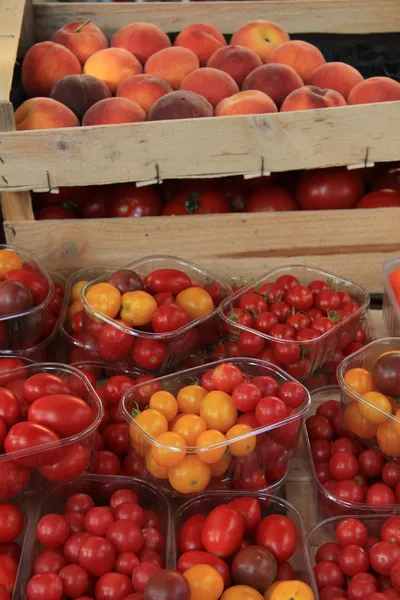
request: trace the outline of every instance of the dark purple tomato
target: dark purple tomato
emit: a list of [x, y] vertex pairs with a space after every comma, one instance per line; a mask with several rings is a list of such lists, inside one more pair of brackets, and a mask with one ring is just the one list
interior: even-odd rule
[[15, 314], [31, 309], [34, 305], [31, 290], [22, 281], [12, 280], [5, 280], [0, 283], [0, 316]]
[[259, 546], [249, 546], [238, 551], [233, 560], [232, 567], [232, 574], [235, 584], [242, 585], [246, 585], [254, 588], [263, 594], [275, 580], [277, 572], [277, 563], [275, 558], [271, 552], [266, 548]]
[[136, 272], [126, 269], [115, 272], [109, 279], [108, 282], [119, 290], [121, 294], [131, 291], [144, 290], [144, 284], [140, 276]]
[[182, 574], [176, 571], [168, 569], [162, 569], [153, 574], [149, 579], [144, 590], [143, 600], [190, 600], [191, 594], [189, 583]]
[[394, 398], [400, 396], [400, 352], [390, 352], [379, 357], [374, 364], [372, 371], [373, 380], [379, 392]]

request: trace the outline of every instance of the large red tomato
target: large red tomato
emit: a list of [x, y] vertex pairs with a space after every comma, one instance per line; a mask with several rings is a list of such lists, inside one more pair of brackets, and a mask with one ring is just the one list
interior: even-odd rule
[[303, 210], [318, 210], [345, 209], [354, 207], [364, 194], [365, 188], [362, 175], [355, 170], [350, 171], [345, 168], [336, 168], [318, 169], [304, 172], [300, 177], [296, 192], [296, 198], [298, 203]]
[[166, 203], [163, 211], [163, 215], [171, 216], [172, 215], [202, 214], [225, 213], [231, 212], [231, 208], [228, 200], [222, 192], [216, 189], [199, 189], [193, 188], [179, 193]]
[[127, 183], [118, 185], [113, 191], [113, 203], [110, 214], [111, 217], [135, 217], [156, 216], [162, 214], [163, 202], [160, 194], [155, 186], [147, 186], [139, 188], [133, 183]]
[[357, 203], [356, 208], [366, 209], [369, 208], [396, 207], [400, 207], [400, 190], [396, 191], [392, 189], [384, 189], [380, 190], [376, 190], [368, 193]]
[[38, 210], [35, 214], [37, 220], [69, 219], [73, 219], [77, 218], [76, 212], [71, 208], [67, 206], [63, 205], [56, 204], [52, 205], [51, 204], [43, 207]]
[[398, 167], [392, 169], [388, 171], [384, 171], [376, 176], [371, 183], [371, 190], [378, 190], [389, 189], [394, 190], [400, 193], [400, 168]]
[[298, 206], [291, 192], [279, 185], [266, 185], [255, 189], [250, 195], [246, 202], [245, 207], [246, 212], [262, 212], [287, 211], [298, 210]]

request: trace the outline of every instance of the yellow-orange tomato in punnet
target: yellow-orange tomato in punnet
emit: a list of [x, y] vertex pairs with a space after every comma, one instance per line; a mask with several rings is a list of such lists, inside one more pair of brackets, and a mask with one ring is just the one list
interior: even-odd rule
[[190, 287], [179, 293], [176, 298], [176, 302], [187, 314], [192, 321], [208, 314], [214, 309], [214, 306], [212, 298], [208, 292], [202, 288], [198, 287]]
[[0, 277], [2, 278], [7, 273], [12, 270], [18, 269], [22, 269], [22, 261], [18, 254], [14, 251], [10, 249], [2, 249], [0, 252]]
[[208, 393], [202, 401], [200, 409], [200, 415], [204, 420], [208, 429], [215, 429], [224, 433], [225, 433], [236, 423], [238, 412], [233, 400], [231, 396], [225, 392], [216, 390]]
[[316, 600], [312, 590], [308, 585], [301, 581], [295, 580], [291, 580], [289, 581], [282, 581], [272, 585], [264, 595], [264, 600]]
[[358, 394], [362, 395], [375, 389], [372, 375], [369, 371], [363, 368], [353, 368], [346, 372], [344, 376], [344, 380], [349, 387]]
[[195, 455], [187, 454], [177, 465], [169, 469], [168, 470], [168, 478], [171, 485], [175, 490], [183, 494], [195, 493], [203, 491], [207, 486], [211, 477], [211, 473], [210, 466], [206, 464]]
[[179, 390], [177, 397], [178, 406], [180, 411], [184, 413], [200, 415], [200, 410], [201, 402], [208, 393], [206, 389], [199, 385], [190, 385], [184, 387]]
[[121, 307], [121, 295], [118, 289], [109, 283], [103, 282], [94, 285], [87, 290], [85, 295], [85, 299], [88, 305], [95, 311], [105, 315], [111, 318], [115, 318], [117, 315]]
[[168, 431], [158, 436], [157, 440], [158, 444], [156, 443], [151, 447], [152, 459], [160, 466], [166, 468], [172, 467], [179, 463], [184, 457], [186, 453], [185, 446], [186, 448], [186, 443], [183, 437], [174, 432]]
[[196, 452], [198, 457], [204, 462], [208, 464], [215, 464], [221, 460], [226, 450], [226, 445], [223, 445], [216, 448], [209, 448], [214, 445], [225, 442], [226, 440], [225, 435], [218, 431], [210, 429], [201, 433], [196, 441]]

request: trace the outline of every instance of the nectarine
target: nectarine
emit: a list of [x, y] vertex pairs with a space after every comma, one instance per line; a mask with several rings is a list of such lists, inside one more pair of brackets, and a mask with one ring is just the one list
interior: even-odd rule
[[326, 62], [324, 57], [317, 47], [307, 42], [299, 40], [293, 40], [285, 43], [274, 49], [268, 58], [268, 62], [273, 63], [286, 64], [294, 69], [306, 84], [310, 82], [312, 74], [317, 68]]
[[52, 37], [52, 41], [61, 44], [69, 49], [78, 59], [82, 66], [90, 56], [96, 52], [108, 47], [108, 41], [101, 29], [89, 20], [85, 21], [75, 21], [67, 24], [54, 33]]
[[195, 23], [185, 27], [178, 35], [174, 43], [175, 46], [185, 47], [195, 53], [199, 60], [201, 66], [206, 66], [207, 62], [212, 55], [219, 49], [226, 46], [226, 41], [224, 37], [218, 29], [212, 25], [205, 23]]
[[205, 98], [215, 107], [221, 100], [239, 92], [239, 88], [235, 81], [226, 72], [211, 68], [205, 67], [197, 70], [188, 75], [183, 81], [181, 85], [181, 89], [197, 93]]
[[164, 31], [154, 24], [141, 22], [128, 24], [119, 29], [114, 35], [111, 40], [111, 46], [114, 47], [126, 49], [137, 57], [142, 64], [146, 62], [150, 56], [163, 49], [171, 46], [171, 42], [168, 36]]
[[72, 127], [79, 126], [79, 121], [73, 112], [63, 104], [50, 98], [44, 97], [35, 97], [24, 102], [16, 111], [15, 115], [16, 130], [29, 130], [59, 128]]
[[400, 83], [388, 77], [372, 77], [357, 84], [351, 91], [348, 98], [348, 104], [352, 105], [359, 104], [379, 103], [381, 102], [396, 101], [400, 100]]
[[286, 42], [290, 39], [286, 31], [276, 24], [265, 20], [257, 20], [249, 22], [238, 29], [232, 37], [230, 44], [244, 46], [255, 51], [264, 62], [268, 61], [272, 51], [277, 47]]
[[215, 52], [207, 62], [207, 67], [215, 68], [224, 71], [235, 80], [239, 87], [241, 87], [246, 77], [255, 69], [263, 64], [259, 56], [252, 50], [243, 46], [233, 45], [229, 45], [221, 48]]
[[159, 98], [172, 91], [172, 87], [164, 80], [158, 77], [146, 74], [139, 74], [131, 77], [124, 81], [118, 88], [116, 96], [119, 97], [125, 97], [138, 103], [145, 111], [147, 115], [152, 106]]
[[321, 88], [328, 88], [338, 92], [347, 100], [350, 91], [360, 82], [364, 80], [363, 76], [354, 68], [346, 63], [338, 62], [330, 62], [319, 66], [312, 74], [310, 80], [310, 84]]
[[279, 108], [287, 96], [296, 89], [303, 87], [304, 83], [298, 74], [290, 66], [271, 63], [256, 68], [253, 72], [248, 75], [243, 84], [243, 90], [258, 90], [268, 95], [275, 103]]
[[28, 96], [49, 96], [54, 85], [61, 79], [67, 75], [78, 74], [82, 72], [81, 66], [75, 55], [69, 50], [62, 45], [51, 41], [47, 41], [37, 43], [30, 48], [25, 56], [22, 66], [22, 82], [24, 89]]
[[187, 75], [199, 68], [199, 58], [191, 51], [186, 48], [174, 46], [170, 48], [166, 48], [155, 53], [149, 58], [145, 65], [145, 73], [160, 77], [168, 82], [174, 90], [180, 89], [182, 83]]
[[211, 117], [213, 114], [213, 107], [204, 97], [189, 91], [182, 90], [169, 93], [158, 100], [152, 107], [147, 118], [151, 121], [160, 120], [181, 119], [192, 118]]
[[107, 48], [92, 55], [86, 62], [84, 66], [84, 73], [98, 78], [105, 82], [114, 94], [121, 83], [131, 76], [142, 72], [142, 66], [138, 59], [127, 50], [120, 48]]
[[325, 108], [346, 105], [346, 101], [341, 94], [333, 90], [323, 89], [313, 86], [306, 86], [296, 90], [287, 96], [282, 105], [281, 112], [285, 112], [297, 110], [306, 110], [320, 108]]
[[93, 105], [85, 114], [82, 121], [82, 126], [101, 125], [106, 125], [126, 123], [142, 122], [146, 119], [146, 115], [144, 111], [137, 103], [125, 98], [109, 98], [100, 101]]
[[60, 102], [72, 110], [80, 121], [88, 109], [94, 104], [103, 99], [111, 97], [111, 92], [107, 85], [102, 81], [89, 75], [68, 75], [56, 83], [52, 90], [50, 97]]
[[262, 92], [257, 90], [248, 90], [246, 91], [242, 91], [220, 101], [215, 110], [215, 116], [221, 116], [255, 114], [273, 113], [277, 112], [277, 108], [272, 99]]

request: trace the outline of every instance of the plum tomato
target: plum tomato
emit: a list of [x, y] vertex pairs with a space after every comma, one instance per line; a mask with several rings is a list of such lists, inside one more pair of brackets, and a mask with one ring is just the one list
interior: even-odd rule
[[13, 504], [5, 502], [6, 503], [0, 503], [0, 543], [8, 543], [14, 541], [21, 533], [23, 528], [24, 522], [23, 516], [19, 508]]
[[257, 499], [249, 497], [245, 497], [232, 500], [228, 505], [231, 506], [240, 513], [243, 519], [244, 525], [244, 530], [245, 534], [252, 532], [256, 528], [258, 524], [261, 520], [261, 510], [260, 505]]
[[[80, 398], [66, 394], [55, 394], [42, 397], [36, 400], [30, 405], [28, 413], [28, 421], [49, 428], [62, 438], [73, 436], [89, 428], [93, 421], [93, 411], [89, 404]], [[68, 419], [64, 418], [68, 414]]]
[[[131, 353], [134, 343], [134, 336], [109, 323], [105, 323], [99, 333], [97, 340], [97, 352], [102, 359], [108, 362], [114, 362], [123, 359]], [[126, 327], [130, 327], [130, 323], [123, 321], [118, 321]]]
[[197, 550], [198, 551], [204, 549], [202, 538], [202, 531], [206, 518], [204, 515], [199, 514], [189, 517], [184, 523], [180, 529], [178, 537], [178, 546], [181, 553]]
[[144, 281], [146, 289], [153, 294], [168, 292], [172, 293], [173, 296], [177, 296], [182, 291], [192, 286], [192, 283], [190, 277], [182, 271], [175, 269], [160, 269], [154, 271], [147, 276]]
[[286, 561], [292, 556], [296, 548], [297, 540], [297, 531], [295, 526], [289, 518], [283, 515], [274, 514], [266, 517], [261, 520], [257, 527], [256, 534], [256, 539], [257, 545], [263, 546], [270, 550], [275, 557], [278, 563]]
[[232, 555], [240, 546], [244, 532], [244, 521], [242, 515], [230, 505], [221, 505], [212, 510], [204, 523], [202, 531], [202, 541], [204, 547], [207, 551], [223, 558]]
[[69, 394], [70, 392], [68, 385], [62, 378], [50, 373], [36, 373], [24, 381], [23, 388], [22, 390], [24, 398], [28, 404], [32, 404], [36, 400], [44, 396], [56, 394]]

